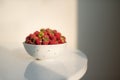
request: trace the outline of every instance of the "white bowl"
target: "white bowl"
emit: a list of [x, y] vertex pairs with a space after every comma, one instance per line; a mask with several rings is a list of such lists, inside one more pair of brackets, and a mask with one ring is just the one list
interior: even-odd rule
[[24, 42], [23, 43], [24, 47], [28, 54], [37, 59], [44, 59], [53, 58], [58, 56], [63, 53], [63, 52], [66, 48], [66, 43], [62, 44], [48, 45], [36, 45], [28, 44]]

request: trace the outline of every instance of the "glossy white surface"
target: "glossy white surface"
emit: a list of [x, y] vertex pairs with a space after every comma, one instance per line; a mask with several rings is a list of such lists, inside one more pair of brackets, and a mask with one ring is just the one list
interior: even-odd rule
[[64, 52], [64, 56], [60, 55], [62, 56], [57, 57], [54, 59], [39, 60], [35, 60], [25, 52], [24, 48], [13, 50], [9, 50], [6, 48], [0, 48], [0, 80], [77, 80], [81, 78], [85, 73], [87, 68], [87, 59], [85, 55], [82, 52], [78, 51], [73, 51], [67, 50]]

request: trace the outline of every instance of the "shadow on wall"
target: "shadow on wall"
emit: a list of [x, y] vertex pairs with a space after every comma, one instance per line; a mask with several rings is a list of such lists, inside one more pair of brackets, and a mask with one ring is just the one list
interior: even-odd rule
[[78, 39], [78, 48], [86, 54], [88, 58], [88, 69], [87, 73], [82, 80], [119, 80], [120, 78], [120, 65], [119, 61], [120, 55], [120, 1], [116, 1], [112, 0], [108, 2], [109, 1], [100, 1], [102, 0], [96, 1], [91, 1], [93, 0], [88, 1], [84, 0], [85, 1], [79, 0], [78, 1]]

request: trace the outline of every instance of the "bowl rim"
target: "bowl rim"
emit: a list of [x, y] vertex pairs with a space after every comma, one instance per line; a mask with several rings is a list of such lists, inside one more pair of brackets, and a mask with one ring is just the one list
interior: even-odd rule
[[46, 45], [40, 45], [30, 44], [23, 42], [24, 45], [36, 46], [52, 46], [63, 45], [67, 44], [67, 41], [66, 43], [58, 44]]

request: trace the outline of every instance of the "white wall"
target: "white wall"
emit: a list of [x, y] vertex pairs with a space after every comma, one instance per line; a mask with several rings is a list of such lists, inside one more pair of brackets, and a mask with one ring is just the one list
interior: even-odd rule
[[82, 80], [120, 80], [120, 1], [118, 0], [83, 0], [79, 0], [78, 6], [79, 14], [79, 19], [78, 24], [79, 22], [78, 31], [78, 48], [84, 52], [86, 55], [87, 53], [88, 61], [88, 70], [86, 74]]
[[77, 13], [76, 8], [77, 7], [76, 4], [77, 4], [76, 1], [78, 0], [0, 0], [0, 44], [1, 46], [5, 45], [9, 45], [12, 43], [13, 45], [16, 44], [16, 46], [23, 46], [21, 45], [25, 38], [28, 34], [35, 31], [35, 30], [39, 30], [41, 28], [48, 28], [56, 29], [62, 33], [66, 36], [67, 40], [68, 43], [71, 48], [76, 48], [76, 29], [77, 25], [76, 23], [77, 21], [76, 16], [77, 18], [76, 11]]

